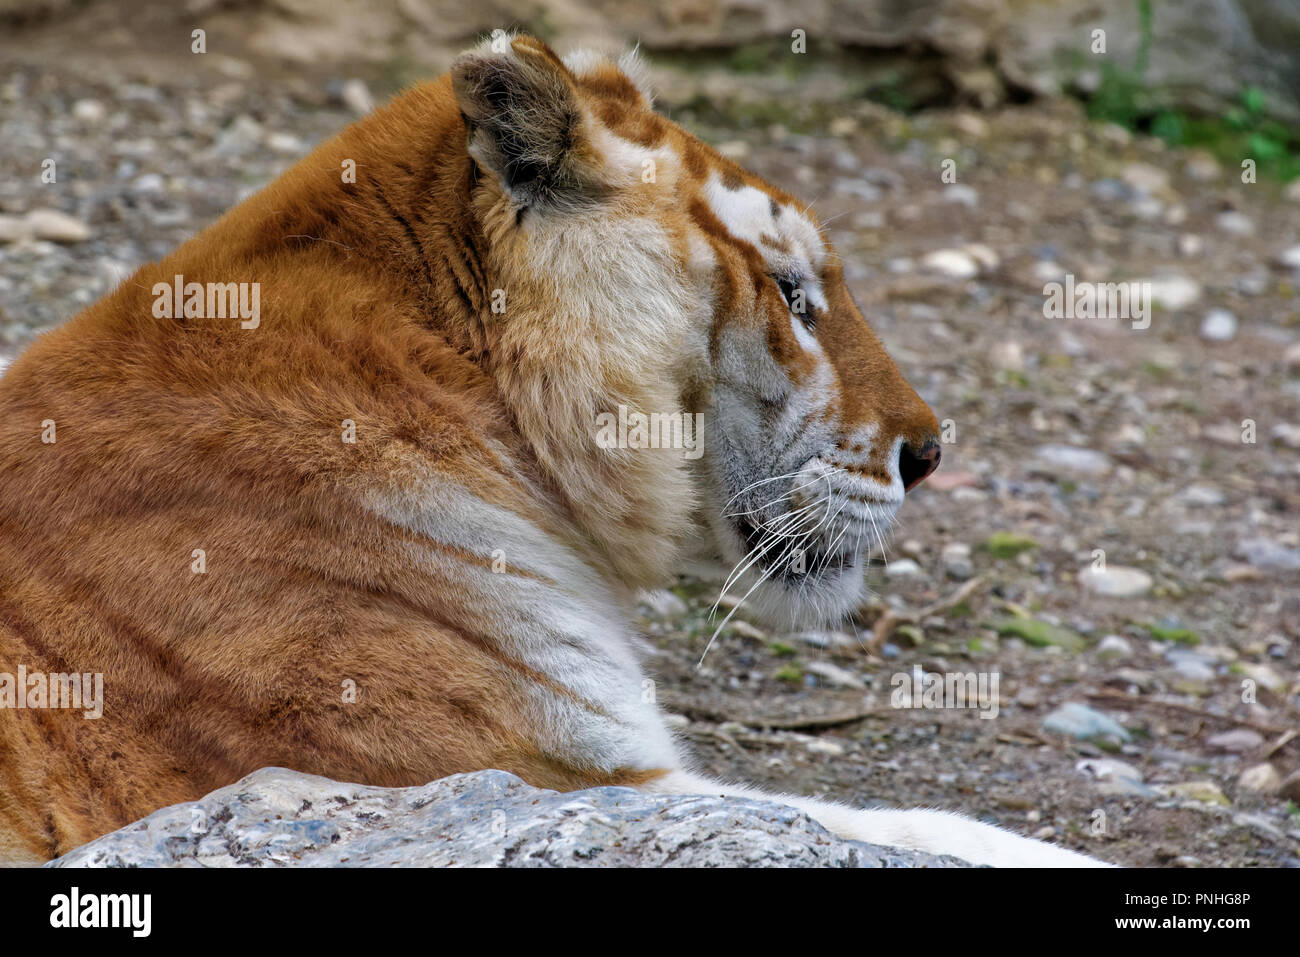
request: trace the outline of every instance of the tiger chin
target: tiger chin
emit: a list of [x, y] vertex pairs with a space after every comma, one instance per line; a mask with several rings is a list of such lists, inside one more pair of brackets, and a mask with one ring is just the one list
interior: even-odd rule
[[[806, 208], [657, 114], [635, 56], [557, 55], [540, 41], [521, 35], [462, 54], [448, 75], [410, 90], [329, 140], [272, 184], [26, 350], [0, 378], [0, 674], [103, 675], [102, 716], [94, 721], [58, 703], [0, 710], [0, 860], [42, 862], [169, 804], [195, 799], [264, 765], [373, 785], [410, 786], [455, 773], [497, 767], [552, 790], [619, 784], [656, 792], [755, 795], [752, 790], [699, 777], [643, 689], [632, 617], [636, 591], [669, 581], [685, 550], [704, 541], [737, 569], [730, 586], [770, 622], [789, 626], [834, 620], [858, 604], [864, 558], [892, 523], [905, 494], [938, 465], [937, 421], [886, 353], [850, 297], [838, 259]], [[847, 837], [998, 865], [1094, 865], [1093, 859], [941, 811], [861, 810], [796, 796], [775, 796]], [[692, 417], [696, 454], [668, 443], [596, 442], [598, 417], [623, 411]]]

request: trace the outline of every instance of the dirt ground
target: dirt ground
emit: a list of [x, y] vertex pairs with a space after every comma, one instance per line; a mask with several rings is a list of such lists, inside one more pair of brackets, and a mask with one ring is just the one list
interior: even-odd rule
[[[1088, 120], [1076, 103], [1037, 102], [984, 114], [937, 111], [906, 117], [865, 102], [842, 102], [812, 132], [799, 119], [728, 123], [725, 112], [682, 105], [673, 115], [762, 175], [802, 196], [828, 226], [864, 313], [946, 429], [942, 470], [907, 499], [881, 565], [868, 573], [875, 598], [837, 632], [781, 636], [756, 627], [742, 606], [698, 665], [717, 619], [706, 619], [719, 582], [701, 569], [647, 603], [643, 620], [657, 693], [702, 767], [715, 774], [861, 804], [949, 807], [1130, 866], [1300, 865], [1300, 484], [1300, 192], [1269, 181], [1243, 184], [1238, 169]], [[85, 58], [25, 54], [10, 44], [0, 66], [0, 218], [52, 207], [74, 216], [85, 235], [0, 242], [0, 357], [100, 296], [138, 265], [163, 255], [352, 119], [357, 90], [332, 71], [265, 74], [254, 63], [228, 56], [203, 64], [153, 57], [143, 72]], [[1044, 285], [1068, 275], [1087, 282], [1149, 281], [1158, 300], [1145, 329], [1126, 319], [1047, 318]], [[999, 674], [998, 716], [985, 720], [975, 710], [891, 708], [891, 682], [917, 665], [929, 672]], [[1047, 717], [1072, 702], [1103, 731], [1077, 737]], [[58, 183], [40, 183], [41, 158], [55, 157]], [[940, 178], [949, 159], [957, 183]], [[1107, 571], [1079, 578], [1100, 560]]]

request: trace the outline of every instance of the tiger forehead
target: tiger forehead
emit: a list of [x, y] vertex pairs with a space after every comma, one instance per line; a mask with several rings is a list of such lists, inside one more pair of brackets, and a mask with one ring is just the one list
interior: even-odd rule
[[789, 272], [811, 270], [814, 275], [819, 272], [825, 258], [825, 247], [817, 228], [800, 209], [791, 204], [781, 202], [769, 192], [750, 184], [735, 181], [715, 172], [706, 180], [703, 189], [704, 197], [717, 220], [737, 239], [754, 245], [777, 267]]

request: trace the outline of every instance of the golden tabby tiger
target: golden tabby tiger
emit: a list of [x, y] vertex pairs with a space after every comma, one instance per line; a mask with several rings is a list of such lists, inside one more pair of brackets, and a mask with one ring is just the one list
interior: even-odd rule
[[[374, 785], [412, 786], [453, 773], [496, 767], [555, 790], [613, 783], [683, 793], [746, 791], [695, 777], [643, 687], [628, 614], [635, 590], [668, 580], [684, 548], [704, 540], [741, 569], [737, 582], [764, 619], [785, 626], [829, 623], [859, 602], [864, 549], [939, 459], [936, 419], [896, 369], [850, 298], [837, 258], [805, 208], [654, 112], [636, 62], [578, 53], [563, 61], [538, 40], [522, 37], [462, 55], [448, 76], [413, 89], [346, 130], [196, 237], [30, 347], [0, 379], [0, 675], [0, 858], [41, 862], [170, 803], [190, 800], [268, 764]], [[1087, 858], [938, 811], [861, 811], [799, 798], [784, 798], [845, 835], [1000, 864], [1082, 864]], [[69, 706], [75, 676], [103, 675], [102, 718]], [[680, 448], [656, 447], [634, 423], [647, 414], [682, 426]], [[600, 440], [613, 416], [619, 441]]]

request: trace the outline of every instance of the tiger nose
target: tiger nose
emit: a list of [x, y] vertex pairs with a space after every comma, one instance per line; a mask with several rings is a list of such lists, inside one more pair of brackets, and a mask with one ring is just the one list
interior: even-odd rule
[[941, 446], [937, 441], [927, 440], [918, 447], [906, 442], [901, 446], [899, 466], [905, 492], [910, 491], [932, 474], [939, 465], [941, 457]]

